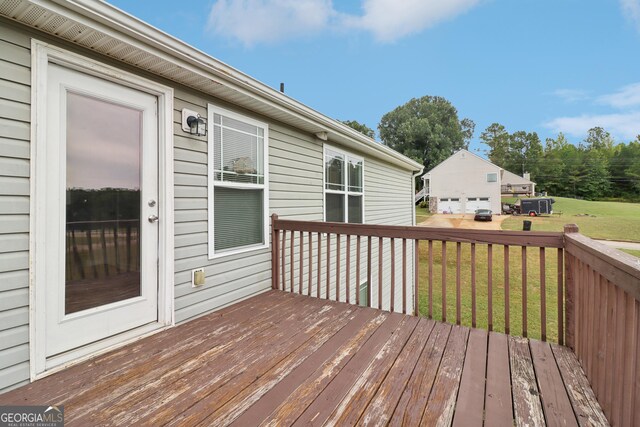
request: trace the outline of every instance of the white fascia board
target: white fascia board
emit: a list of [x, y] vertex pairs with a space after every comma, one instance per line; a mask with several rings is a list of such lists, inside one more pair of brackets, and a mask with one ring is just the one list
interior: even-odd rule
[[[365, 152], [369, 153], [374, 152], [379, 157], [405, 169], [413, 171], [422, 171], [423, 165], [381, 144], [336, 120], [330, 118], [216, 59], [178, 39], [127, 13], [107, 3], [93, 0], [34, 0], [30, 2], [82, 23], [143, 50], [157, 55], [170, 62], [176, 63], [205, 77], [224, 81], [225, 85], [239, 92], [259, 99], [270, 107], [287, 113], [318, 127], [318, 131], [330, 131], [329, 136], [339, 136], [348, 140]], [[123, 39], [126, 35], [131, 39]]]

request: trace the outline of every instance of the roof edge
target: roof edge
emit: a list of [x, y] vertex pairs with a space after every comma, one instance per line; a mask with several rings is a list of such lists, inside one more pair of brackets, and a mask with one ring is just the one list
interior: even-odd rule
[[218, 79], [224, 80], [249, 92], [263, 101], [275, 104], [316, 123], [327, 131], [331, 131], [361, 146], [364, 150], [371, 149], [395, 164], [411, 171], [423, 171], [423, 165], [374, 140], [338, 121], [329, 117], [282, 93], [173, 36], [130, 14], [104, 1], [86, 0], [30, 0], [29, 2], [40, 6], [55, 5], [71, 11], [101, 24], [148, 46], [169, 55], [173, 58], [185, 62]]

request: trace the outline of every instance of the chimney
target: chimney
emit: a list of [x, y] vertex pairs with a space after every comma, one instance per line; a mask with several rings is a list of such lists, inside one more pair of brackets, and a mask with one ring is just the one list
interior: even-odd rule
[[284, 82], [281, 82], [280, 85], [280, 92], [283, 93], [285, 92], [284, 87]]
[[523, 178], [527, 180], [530, 180], [530, 173], [526, 172], [523, 174]]

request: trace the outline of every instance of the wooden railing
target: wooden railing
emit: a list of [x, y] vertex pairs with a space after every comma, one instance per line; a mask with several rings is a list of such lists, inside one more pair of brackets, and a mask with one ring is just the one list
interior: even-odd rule
[[66, 222], [66, 246], [67, 254], [66, 277], [67, 281], [101, 278], [124, 272], [136, 271], [140, 269], [139, 248], [140, 220], [88, 221]]
[[[293, 221], [272, 216], [273, 288], [404, 313], [422, 314], [443, 321], [455, 319], [455, 323], [530, 336], [533, 329], [537, 338], [564, 342], [564, 304], [563, 233], [478, 230]], [[366, 299], [361, 301], [359, 287], [363, 282], [366, 287]], [[534, 294], [540, 298], [528, 298]]]
[[[578, 233], [577, 225], [567, 225], [562, 233], [476, 230], [292, 221], [272, 216], [273, 288], [394, 311], [423, 315], [444, 321], [556, 341], [573, 349], [582, 366], [596, 396], [612, 425], [640, 426], [640, 259], [611, 248]], [[365, 279], [367, 299], [361, 300], [354, 290]], [[402, 302], [396, 305], [398, 294]]]
[[576, 226], [567, 226], [565, 230], [566, 268], [566, 344], [573, 349], [581, 364], [597, 398], [612, 425], [639, 426], [640, 422], [640, 259], [611, 248], [579, 234]]

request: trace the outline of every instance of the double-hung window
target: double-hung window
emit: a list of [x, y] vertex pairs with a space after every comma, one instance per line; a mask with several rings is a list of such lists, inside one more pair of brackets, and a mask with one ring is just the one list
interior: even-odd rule
[[324, 206], [325, 221], [336, 222], [364, 223], [364, 215], [363, 159], [349, 154], [337, 149], [325, 147], [325, 169], [324, 178], [325, 200]]
[[268, 128], [266, 124], [209, 104], [208, 109], [208, 197], [208, 238], [210, 258], [261, 248], [268, 247], [268, 181], [267, 177], [268, 141]]

